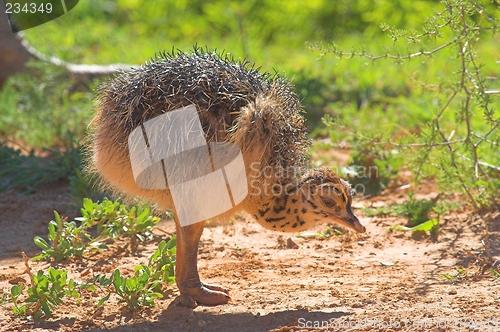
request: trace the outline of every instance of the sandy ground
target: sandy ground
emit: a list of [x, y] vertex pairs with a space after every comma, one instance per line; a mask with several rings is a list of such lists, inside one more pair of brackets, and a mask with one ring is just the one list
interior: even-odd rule
[[[346, 230], [327, 239], [301, 238], [294, 234], [281, 234], [265, 230], [245, 218], [237, 218], [233, 224], [205, 228], [199, 253], [200, 274], [205, 281], [221, 284], [230, 289], [233, 303], [222, 306], [191, 309], [169, 306], [178, 293], [175, 286], [164, 286], [164, 299], [156, 300], [156, 307], [130, 312], [124, 311], [114, 297], [106, 304], [104, 310], [96, 310], [94, 305], [99, 298], [84, 299], [80, 304], [70, 299], [48, 320], [26, 320], [13, 316], [11, 303], [0, 306], [0, 331], [342, 331], [346, 330], [367, 331], [500, 331], [500, 280], [479, 274], [479, 268], [468, 252], [478, 255], [484, 251], [482, 241], [488, 241], [490, 256], [500, 257], [500, 211], [476, 213], [461, 211], [443, 217], [437, 240], [400, 231], [389, 233], [388, 228], [395, 223], [404, 224], [406, 220], [389, 217], [366, 218], [359, 209], [366, 205], [384, 205], [402, 198], [400, 192], [355, 202], [355, 211], [367, 228], [367, 233], [359, 235]], [[47, 224], [53, 217], [53, 210], [58, 210], [62, 215], [77, 216], [67, 197], [67, 183], [61, 182], [44, 185], [31, 194], [2, 193], [0, 199], [0, 293], [9, 291], [13, 284], [27, 284], [29, 280], [20, 257], [23, 250], [31, 257], [39, 253], [32, 240], [35, 235], [47, 236]], [[145, 264], [159, 241], [174, 233], [174, 223], [165, 219], [156, 226], [154, 240], [139, 246], [138, 252], [131, 252], [126, 239], [117, 241], [107, 252], [79, 261], [73, 261], [51, 265], [69, 271], [72, 278], [84, 280], [91, 273], [110, 273], [118, 267], [124, 275], [130, 274], [136, 264]], [[438, 274], [458, 275], [457, 268], [465, 269], [469, 276], [448, 280]], [[31, 262], [32, 270], [47, 269], [51, 264], [44, 262]], [[311, 232], [323, 232], [327, 225], [320, 225]], [[422, 189], [420, 194], [433, 195]], [[485, 237], [486, 225], [490, 235]]]

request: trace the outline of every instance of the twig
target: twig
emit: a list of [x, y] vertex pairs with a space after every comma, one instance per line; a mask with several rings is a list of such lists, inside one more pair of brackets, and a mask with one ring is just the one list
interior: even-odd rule
[[460, 139], [458, 140], [448, 141], [433, 143], [415, 143], [405, 144], [395, 143], [391, 141], [387, 142], [387, 143], [397, 147], [431, 147], [447, 145], [464, 142], [466, 140], [464, 139]]
[[[500, 171], [500, 167], [494, 165], [481, 161], [478, 160], [477, 163], [480, 165], [490, 168]], [[464, 154], [457, 153], [458, 155], [459, 156], [469, 161], [472, 161], [472, 159], [467, 157], [468, 156], [462, 155]]]
[[[471, 134], [477, 138], [482, 139], [477, 143], [475, 144], [479, 144], [482, 141], [484, 141], [488, 143], [493, 145], [500, 146], [500, 144], [497, 142], [492, 141], [485, 138], [487, 136], [483, 137], [474, 133]], [[495, 127], [499, 126], [497, 125], [499, 124], [495, 125]]]
[[416, 57], [423, 56], [430, 56], [447, 47], [453, 44], [457, 41], [457, 37], [451, 41], [444, 44], [430, 51], [422, 51], [410, 54], [404, 55], [398, 55], [386, 54], [373, 56], [365, 53], [350, 52], [348, 53], [337, 50], [334, 47], [330, 50], [321, 49], [317, 47], [312, 47], [312, 49], [324, 51], [321, 56], [327, 55], [325, 54], [329, 53], [333, 53], [340, 57], [362, 57], [374, 61], [387, 58], [391, 59], [400, 60], [408, 60]]
[[35, 284], [32, 273], [31, 274], [31, 269], [29, 265], [29, 259], [23, 250], [22, 255], [22, 256], [25, 266], [25, 272], [29, 275], [32, 287], [35, 287]]
[[[22, 255], [26, 270], [30, 278], [32, 288], [36, 288], [36, 285], [34, 281], [30, 266], [29, 265], [29, 259], [25, 253], [26, 252], [22, 252]], [[37, 302], [32, 304], [28, 307], [31, 314], [33, 314], [37, 312], [40, 308], [42, 304], [41, 300], [37, 300]]]

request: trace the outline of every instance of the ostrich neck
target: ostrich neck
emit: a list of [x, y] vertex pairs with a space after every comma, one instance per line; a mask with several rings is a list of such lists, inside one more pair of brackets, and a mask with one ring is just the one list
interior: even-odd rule
[[311, 202], [302, 184], [308, 179], [305, 174], [287, 173], [293, 176], [266, 178], [258, 188], [253, 188], [253, 201], [252, 208], [247, 212], [251, 213], [258, 223], [268, 229], [283, 231], [299, 231], [309, 228], [314, 221], [308, 220], [305, 215], [308, 209], [304, 207], [304, 202], [308, 201]]

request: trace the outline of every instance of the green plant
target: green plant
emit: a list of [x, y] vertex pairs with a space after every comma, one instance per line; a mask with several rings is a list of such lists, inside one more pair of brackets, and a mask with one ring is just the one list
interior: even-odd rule
[[15, 285], [11, 287], [10, 298], [11, 299], [8, 299], [8, 297], [5, 298], [5, 302], [9, 302], [7, 301], [11, 300], [14, 306], [13, 309], [14, 314], [21, 316], [24, 316], [26, 313], [26, 305], [19, 305], [18, 300], [19, 296], [21, 295], [23, 290], [23, 286], [21, 285]]
[[399, 170], [404, 164], [404, 160], [401, 155], [397, 153], [394, 149], [389, 149], [377, 143], [382, 138], [380, 137], [369, 140], [365, 140], [357, 138], [353, 138], [352, 145], [353, 151], [351, 154], [351, 160], [348, 166], [342, 169], [342, 171], [353, 185], [356, 191], [360, 191], [364, 195], [371, 195], [376, 194], [385, 189], [388, 185], [390, 180], [396, 177]]
[[162, 240], [159, 244], [157, 250], [150, 257], [147, 265], [139, 265], [134, 268], [134, 275], [128, 278], [121, 275], [120, 271], [116, 269], [109, 278], [105, 275], [99, 274], [87, 280], [83, 285], [86, 289], [94, 291], [96, 290], [95, 286], [108, 293], [98, 301], [97, 307], [101, 306], [109, 300], [112, 294], [114, 294], [119, 297], [119, 303], [125, 303], [128, 309], [136, 309], [141, 306], [154, 306], [154, 300], [163, 297], [161, 293], [161, 283], [171, 284], [175, 283], [174, 269], [175, 265], [176, 240], [175, 236], [167, 242]]
[[125, 278], [121, 276], [119, 270], [115, 270], [112, 276], [113, 283], [112, 284], [115, 290], [115, 293], [121, 298], [119, 302], [122, 302], [126, 303], [128, 308], [134, 309], [140, 306], [154, 306], [154, 299], [163, 297], [161, 293], [154, 292], [154, 290], [159, 284], [160, 280], [150, 280], [151, 270], [146, 266], [140, 265], [135, 267], [134, 272], [134, 276], [129, 278]]
[[416, 226], [421, 224], [429, 220], [429, 213], [434, 210], [437, 204], [439, 196], [433, 199], [416, 199], [413, 192], [408, 192], [408, 200], [403, 203], [399, 205], [395, 205], [395, 211], [396, 215], [408, 218], [410, 227]]
[[457, 266], [456, 271], [457, 273], [453, 275], [449, 273], [446, 273], [438, 274], [438, 276], [444, 279], [450, 280], [451, 281], [455, 281], [466, 278], [468, 274], [468, 272], [462, 268], [458, 267]]
[[[78, 227], [74, 221], [68, 222], [60, 217], [58, 213], [54, 211], [55, 220], [50, 220], [48, 227], [48, 239], [50, 242], [50, 246], [41, 236], [36, 236], [34, 239], [34, 243], [42, 250], [41, 254], [33, 258], [33, 260], [37, 260], [54, 258], [56, 262], [66, 258], [70, 258], [74, 256], [81, 257], [83, 253], [87, 248], [87, 244], [92, 242], [92, 238], [85, 227]], [[99, 245], [98, 249], [105, 249], [105, 245]]]
[[[63, 140], [61, 137], [62, 148], [43, 148], [39, 151], [32, 150], [28, 152], [20, 149], [14, 149], [5, 145], [0, 140], [0, 192], [9, 189], [14, 189], [21, 190], [25, 193], [29, 193], [34, 190], [37, 186], [44, 183], [61, 179], [69, 179], [69, 184], [70, 196], [77, 201], [81, 201], [85, 197], [92, 197], [97, 193], [92, 189], [94, 185], [93, 182], [85, 177], [80, 170], [82, 166], [81, 146], [71, 132], [68, 132]], [[39, 156], [44, 154], [44, 158]]]
[[94, 188], [94, 184], [92, 180], [85, 176], [79, 168], [75, 168], [74, 173], [68, 177], [69, 181], [69, 196], [78, 203], [82, 202], [84, 198], [90, 198], [96, 196], [96, 191], [92, 188]]
[[176, 240], [175, 236], [167, 242], [162, 240], [159, 244], [157, 250], [150, 257], [147, 265], [139, 265], [134, 268], [134, 275], [128, 278], [121, 275], [120, 271], [117, 268], [110, 277], [99, 274], [87, 280], [84, 284], [89, 289], [95, 290], [94, 285], [104, 290], [107, 294], [98, 301], [97, 307], [101, 306], [110, 299], [112, 293], [119, 297], [119, 303], [125, 303], [128, 309], [136, 309], [141, 306], [154, 306], [154, 300], [163, 297], [161, 293], [161, 283], [171, 284], [175, 283], [174, 269], [175, 265]]
[[[161, 219], [157, 217], [151, 216], [149, 208], [142, 204], [137, 207], [128, 207], [116, 201], [111, 201], [106, 198], [100, 203], [94, 202], [90, 199], [86, 198], [83, 200], [82, 217], [75, 218], [75, 221], [68, 222], [66, 219], [62, 219], [57, 212], [54, 212], [55, 220], [50, 221], [48, 227], [48, 237], [49, 243], [40, 236], [34, 238], [35, 244], [42, 249], [42, 253], [32, 259], [39, 260], [43, 259], [48, 260], [53, 259], [56, 261], [76, 256], [81, 258], [84, 252], [101, 250], [109, 248], [102, 242], [109, 239], [113, 240], [122, 235], [132, 235], [140, 241], [152, 238], [152, 227]], [[90, 229], [94, 227], [97, 229], [98, 236], [94, 238], [90, 234]]]
[[86, 198], [83, 200], [82, 217], [75, 218], [82, 223], [82, 227], [88, 228], [95, 225], [100, 238], [105, 238], [115, 239], [122, 235], [133, 235], [141, 241], [152, 238], [152, 234], [151, 230], [154, 225], [159, 222], [160, 218], [150, 215], [150, 209], [145, 203], [140, 203], [136, 206], [128, 207], [121, 203], [104, 198], [102, 202], [98, 203]]
[[175, 283], [175, 278], [174, 269], [176, 261], [176, 236], [174, 236], [167, 242], [162, 240], [159, 244], [157, 249], [149, 259], [148, 263], [151, 273], [151, 278], [154, 280], [159, 280], [168, 284], [172, 284]]
[[298, 234], [297, 237], [302, 238], [310, 238], [325, 239], [329, 238], [334, 234], [339, 235], [343, 235], [342, 231], [339, 230], [330, 226], [327, 226], [324, 232], [320, 233], [316, 233], [306, 232]]
[[438, 232], [440, 216], [447, 213], [451, 210], [456, 210], [460, 205], [460, 203], [447, 202], [439, 199], [439, 194], [436, 198], [425, 200], [427, 199], [416, 199], [413, 192], [408, 192], [408, 200], [402, 203], [384, 206], [374, 209], [366, 207], [363, 210], [364, 214], [368, 216], [378, 216], [393, 215], [408, 218], [408, 226], [394, 225], [389, 228], [389, 231], [397, 230], [406, 231], [430, 231], [431, 236], [436, 237]]
[[70, 79], [64, 67], [48, 65], [42, 61], [31, 61], [26, 64], [26, 70], [11, 77], [0, 90], [0, 137], [19, 142], [23, 146], [27, 146], [34, 149], [51, 148], [49, 149], [64, 148], [66, 144], [67, 133], [71, 132], [79, 140], [84, 136], [87, 124], [90, 119], [92, 103], [88, 103], [92, 98], [92, 91], [78, 92], [72, 91]]
[[78, 165], [78, 161], [74, 160], [72, 155], [53, 150], [45, 149], [43, 152], [51, 156], [45, 158], [37, 157], [32, 149], [29, 154], [25, 154], [19, 149], [13, 149], [0, 143], [0, 192], [12, 188], [20, 189], [27, 193], [31, 192], [35, 187], [43, 183], [60, 179], [64, 179], [68, 177]]
[[[60, 179], [70, 179], [70, 196], [79, 201], [86, 195], [90, 198], [94, 194], [91, 183], [81, 175], [81, 149], [80, 142], [85, 133], [86, 125], [90, 119], [90, 113], [92, 94], [91, 89], [85, 92], [77, 92], [70, 89], [71, 83], [65, 69], [39, 62], [33, 61], [26, 64], [26, 71], [12, 76], [0, 90], [0, 192], [7, 189], [19, 189], [29, 193], [37, 186], [43, 183]], [[13, 142], [15, 146], [21, 146], [21, 149], [13, 149], [7, 146], [6, 142]]]
[[78, 299], [79, 297], [78, 286], [73, 279], [68, 279], [67, 271], [60, 270], [49, 267], [46, 273], [40, 270], [35, 274], [32, 273], [28, 265], [26, 256], [24, 256], [25, 261], [31, 282], [31, 286], [27, 288], [26, 292], [28, 296], [22, 305], [19, 304], [19, 298], [23, 292], [23, 287], [15, 284], [11, 289], [11, 297], [14, 304], [13, 312], [17, 315], [24, 316], [31, 315], [35, 318], [45, 317], [50, 318], [52, 313], [59, 305], [63, 303], [63, 298], [67, 296]]
[[[82, 292], [95, 294], [98, 289], [108, 294], [99, 299], [96, 305], [98, 308], [105, 304], [113, 294], [119, 297], [119, 303], [125, 303], [127, 308], [133, 310], [143, 306], [154, 306], [155, 299], [162, 298], [161, 289], [161, 283], [173, 284], [175, 280], [174, 274], [176, 246], [176, 237], [174, 236], [167, 242], [162, 240], [159, 244], [157, 250], [150, 257], [147, 265], [139, 265], [134, 268], [134, 275], [130, 277], [124, 277], [117, 268], [109, 277], [100, 273], [85, 281], [76, 281], [67, 277], [67, 271], [55, 269], [49, 266], [47, 273], [43, 271], [33, 274], [28, 264], [28, 258], [23, 255], [27, 271], [31, 281], [31, 286], [27, 288], [25, 295], [23, 285], [14, 285], [11, 289], [10, 294], [4, 294], [0, 303], [13, 302], [13, 313], [19, 316], [33, 315], [34, 318], [50, 318], [51, 314], [60, 305], [64, 303], [64, 297], [70, 297], [80, 300]], [[21, 305], [19, 298], [23, 296], [27, 296]]]
[[[381, 28], [388, 33], [393, 42], [394, 53], [386, 53], [379, 55], [371, 55], [364, 48], [359, 51], [343, 52], [335, 43], [329, 47], [315, 46], [324, 54], [332, 53], [342, 58], [360, 57], [373, 63], [387, 59], [410, 66], [417, 59], [426, 62], [425, 66], [418, 66], [410, 75], [416, 87], [412, 97], [413, 103], [421, 108], [421, 113], [430, 113], [430, 119], [423, 122], [414, 130], [394, 131], [385, 143], [392, 148], [398, 149], [413, 165], [412, 169], [418, 178], [424, 175], [437, 176], [442, 192], [449, 192], [460, 189], [475, 207], [488, 206], [500, 197], [500, 168], [496, 167], [500, 161], [500, 139], [499, 92], [494, 80], [500, 76], [498, 65], [491, 59], [481, 60], [480, 56], [485, 46], [480, 42], [500, 29], [500, 23], [495, 12], [500, 8], [500, 3], [496, 1], [489, 3], [467, 0], [447, 0], [442, 2], [441, 9], [427, 18], [420, 32], [409, 31], [384, 24]], [[419, 77], [432, 77], [434, 82], [421, 82]], [[430, 65], [434, 61], [442, 61], [445, 66], [438, 67]], [[439, 75], [434, 74], [431, 70], [439, 71]]]
[[[79, 291], [96, 292], [98, 287], [108, 293], [98, 301], [97, 306], [101, 306], [109, 299], [112, 294], [116, 294], [129, 309], [135, 309], [141, 306], [153, 306], [156, 298], [162, 297], [161, 290], [161, 283], [171, 284], [175, 282], [174, 272], [176, 248], [176, 238], [174, 237], [167, 242], [161, 240], [157, 249], [149, 259], [148, 265], [139, 265], [135, 267], [133, 276], [128, 278], [122, 276], [118, 269], [109, 278], [99, 274], [89, 279], [85, 282], [76, 282], [72, 280], [67, 280], [67, 272], [49, 268], [48, 276], [44, 275], [43, 270], [34, 276], [30, 274], [33, 286], [28, 289], [28, 297], [23, 305], [18, 306], [18, 299], [22, 292], [22, 286], [17, 286], [11, 290], [11, 300], [14, 304], [14, 313], [18, 315], [24, 315], [28, 312], [34, 312], [36, 318], [41, 317], [40, 309], [46, 317], [50, 317], [50, 312], [62, 303], [62, 297], [68, 295], [79, 298]], [[58, 213], [54, 212], [55, 220], [50, 221], [48, 226], [49, 232], [48, 237], [50, 244], [41, 237], [34, 237], [34, 243], [42, 249], [41, 254], [33, 258], [35, 260], [44, 259], [57, 261], [75, 256], [80, 257], [87, 251], [107, 249], [106, 245], [100, 242], [107, 239], [113, 240], [122, 235], [134, 235], [141, 241], [152, 237], [151, 228], [159, 221], [158, 217], [149, 216], [150, 210], [144, 205], [128, 208], [122, 204], [105, 199], [101, 203], [97, 203], [87, 198], [83, 200], [82, 217], [76, 219], [81, 223], [78, 227], [75, 221], [68, 222], [60, 217]], [[89, 232], [91, 227], [96, 227], [99, 235], [94, 239]]]
[[408, 199], [402, 203], [383, 206], [375, 209], [367, 207], [363, 208], [363, 213], [368, 216], [378, 216], [393, 215], [408, 218], [408, 227], [413, 227], [421, 224], [431, 219], [431, 214], [438, 217], [443, 214], [447, 213], [451, 210], [455, 210], [460, 206], [460, 202], [451, 202], [440, 200], [439, 194], [436, 198], [430, 199], [416, 199], [413, 192], [408, 192]]
[[439, 221], [439, 219], [431, 219], [412, 227], [408, 227], [399, 225], [394, 225], [389, 228], [389, 231], [397, 230], [408, 231], [430, 231], [432, 236], [437, 236], [438, 227]]
[[97, 307], [101, 306], [106, 302], [107, 302], [112, 294], [116, 294], [119, 298], [119, 303], [125, 303], [128, 309], [136, 309], [141, 306], [154, 306], [154, 300], [163, 297], [163, 295], [155, 290], [160, 284], [160, 280], [153, 280], [150, 278], [151, 274], [149, 267], [143, 265], [139, 265], [135, 267], [133, 276], [128, 278], [122, 276], [118, 268], [114, 271], [110, 278], [108, 278], [104, 275], [97, 275], [87, 281], [87, 284], [94, 284], [105, 290], [108, 294], [99, 300]]

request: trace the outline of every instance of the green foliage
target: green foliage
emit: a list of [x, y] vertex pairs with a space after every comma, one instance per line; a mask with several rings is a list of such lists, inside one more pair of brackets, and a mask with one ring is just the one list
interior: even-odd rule
[[452, 203], [445, 201], [439, 200], [439, 196], [433, 199], [421, 199], [421, 200], [414, 198], [413, 192], [409, 192], [409, 199], [400, 204], [396, 204], [380, 207], [376, 209], [368, 208], [364, 208], [363, 211], [367, 216], [378, 216], [393, 215], [408, 218], [408, 226], [395, 225], [390, 227], [389, 231], [397, 230], [408, 231], [430, 231], [431, 236], [437, 237], [439, 225], [440, 216], [447, 213], [451, 210], [456, 210], [460, 205], [460, 203]]
[[159, 281], [150, 282], [149, 278], [150, 276], [150, 269], [146, 266], [140, 265], [135, 267], [135, 271], [134, 276], [127, 278], [121, 276], [119, 270], [115, 270], [111, 277], [112, 282], [108, 289], [112, 288], [113, 292], [117, 294], [120, 298], [119, 303], [126, 303], [127, 307], [134, 310], [140, 306], [154, 306], [154, 299], [163, 297], [161, 293], [154, 292], [154, 290], [159, 282]]
[[171, 284], [175, 283], [175, 277], [174, 270], [176, 259], [176, 238], [175, 236], [167, 242], [163, 241], [160, 242], [157, 249], [149, 259], [148, 266], [151, 270], [151, 278], [154, 280], [159, 280], [168, 284]]
[[429, 220], [429, 213], [433, 210], [437, 203], [437, 199], [421, 200], [415, 199], [413, 194], [412, 192], [408, 193], [409, 199], [403, 203], [399, 205], [395, 205], [395, 212], [397, 216], [407, 217], [409, 221], [409, 225], [412, 227], [423, 223]]
[[[48, 239], [50, 242], [50, 246], [41, 236], [36, 236], [34, 239], [34, 243], [42, 250], [41, 254], [33, 258], [33, 260], [39, 260], [43, 259], [50, 260], [52, 257], [56, 262], [66, 258], [70, 258], [74, 256], [81, 257], [83, 253], [87, 248], [87, 244], [92, 239], [86, 228], [78, 227], [74, 221], [68, 222], [66, 220], [62, 220], [57, 212], [54, 212], [55, 220], [50, 220], [48, 227]], [[105, 249], [105, 247], [98, 247], [101, 249]]]
[[95, 285], [104, 290], [108, 293], [98, 301], [97, 307], [101, 306], [109, 300], [113, 293], [119, 298], [119, 303], [125, 303], [127, 308], [133, 310], [143, 306], [154, 306], [154, 300], [163, 297], [161, 293], [161, 283], [173, 284], [176, 281], [174, 275], [176, 240], [175, 236], [167, 242], [163, 241], [160, 242], [156, 251], [149, 259], [148, 265], [139, 265], [134, 268], [134, 276], [127, 278], [122, 276], [117, 268], [109, 278], [105, 275], [98, 274], [84, 283], [88, 289], [95, 290]]
[[79, 202], [85, 197], [92, 197], [96, 195], [93, 181], [85, 177], [81, 172], [82, 162], [81, 147], [76, 141], [74, 136], [70, 133], [68, 133], [62, 143], [64, 147], [51, 149], [43, 148], [37, 154], [33, 149], [28, 153], [21, 150], [8, 147], [0, 142], [0, 192], [10, 189], [20, 190], [26, 193], [30, 193], [38, 186], [44, 183], [64, 179], [69, 179], [69, 194], [75, 201]]
[[[149, 208], [144, 205], [129, 208], [122, 204], [116, 201], [111, 201], [106, 198], [100, 203], [94, 202], [90, 199], [86, 198], [83, 200], [82, 217], [75, 218], [76, 221], [67, 222], [66, 220], [62, 220], [57, 212], [54, 212], [55, 220], [50, 221], [48, 227], [49, 232], [48, 237], [50, 244], [41, 237], [38, 236], [34, 238], [35, 244], [42, 250], [41, 254], [32, 259], [39, 260], [43, 259], [48, 260], [53, 259], [57, 261], [68, 258], [75, 257], [82, 257], [84, 252], [89, 251], [106, 250], [107, 246], [101, 242], [109, 239], [113, 240], [122, 235], [132, 235], [141, 241], [152, 238], [152, 227], [161, 219], [157, 217], [151, 216]], [[97, 229], [98, 236], [94, 238], [90, 235], [90, 229], [94, 227]]]
[[492, 278], [500, 278], [500, 272], [499, 268], [493, 265], [492, 265], [490, 269], [489, 268], [489, 272]]
[[75, 168], [72, 175], [68, 176], [69, 182], [69, 195], [74, 201], [79, 203], [83, 202], [83, 198], [91, 198], [97, 196], [97, 193], [95, 189], [95, 184], [92, 178], [87, 177], [81, 170], [81, 165], [80, 168]]
[[[23, 317], [30, 316], [37, 318], [50, 318], [54, 310], [65, 301], [66, 296], [80, 301], [84, 292], [98, 298], [98, 291], [106, 293], [96, 304], [97, 308], [104, 305], [113, 294], [119, 298], [119, 303], [124, 303], [128, 309], [136, 309], [142, 306], [154, 306], [155, 299], [162, 297], [162, 283], [171, 284], [175, 283], [176, 243], [175, 235], [167, 242], [161, 241], [156, 250], [149, 258], [147, 265], [139, 265], [135, 267], [133, 276], [125, 278], [117, 268], [110, 276], [98, 274], [85, 281], [78, 281], [68, 278], [68, 271], [48, 267], [47, 272], [41, 271], [33, 275], [28, 264], [28, 258], [24, 256], [26, 266], [32, 285], [26, 289], [21, 285], [14, 285], [8, 294], [3, 294], [0, 303], [13, 303], [13, 313]], [[151, 227], [158, 222], [160, 218], [149, 216], [149, 209], [142, 205], [128, 208], [121, 204], [106, 199], [100, 204], [84, 198], [82, 212], [83, 217], [78, 218], [79, 226], [76, 221], [68, 222], [60, 218], [59, 214], [55, 212], [55, 220], [50, 221], [48, 228], [49, 243], [39, 236], [35, 237], [33, 242], [43, 250], [35, 259], [60, 260], [73, 257], [82, 257], [85, 252], [104, 249], [108, 247], [98, 241], [116, 238], [123, 235], [141, 235], [139, 239], [151, 238]], [[99, 230], [99, 235], [93, 239], [89, 231], [93, 226]]]
[[390, 226], [389, 231], [397, 230], [408, 231], [432, 231], [430, 232], [437, 235], [437, 229], [439, 221], [438, 219], [432, 219], [430, 220], [429, 220], [412, 227], [408, 227], [399, 225]]
[[[53, 312], [60, 305], [64, 303], [64, 298], [69, 296], [80, 301], [82, 292], [97, 294], [98, 289], [108, 293], [97, 301], [96, 307], [100, 307], [106, 303], [114, 293], [119, 299], [119, 303], [124, 303], [127, 309], [134, 310], [143, 306], [154, 306], [155, 299], [163, 297], [161, 283], [171, 284], [175, 282], [174, 272], [175, 260], [175, 246], [176, 240], [175, 235], [169, 242], [161, 241], [156, 251], [149, 259], [148, 265], [139, 265], [134, 268], [134, 275], [130, 277], [123, 277], [117, 268], [109, 277], [100, 273], [85, 281], [77, 281], [68, 278], [67, 271], [56, 269], [49, 267], [47, 273], [40, 271], [35, 275], [28, 269], [32, 285], [23, 293], [23, 285], [15, 285], [11, 288], [11, 292], [5, 298], [4, 302], [12, 302], [14, 314], [24, 317], [31, 314], [34, 318], [50, 318]], [[20, 297], [26, 297], [21, 303]]]
[[432, 199], [415, 199], [413, 192], [409, 192], [408, 199], [404, 203], [388, 205], [374, 209], [370, 208], [364, 208], [363, 213], [368, 216], [379, 216], [394, 215], [400, 217], [404, 217], [408, 219], [408, 226], [413, 227], [419, 225], [432, 219], [431, 214], [437, 216], [448, 213], [451, 210], [456, 210], [460, 205], [460, 203], [453, 203], [441, 200], [439, 200], [439, 197]]
[[[71, 85], [71, 79], [63, 69], [36, 62], [28, 62], [26, 73], [20, 73], [10, 78], [0, 91], [0, 191], [14, 188], [29, 192], [42, 183], [62, 179], [70, 179], [70, 196], [79, 201], [85, 196], [92, 197], [95, 193], [92, 189], [93, 183], [81, 175], [82, 159], [80, 142], [84, 135], [91, 114], [92, 100], [93, 96], [90, 88], [85, 92], [76, 91]], [[27, 146], [26, 151], [10, 148], [4, 142], [14, 142], [19, 146]]]
[[[495, 260], [490, 260], [487, 264], [482, 266], [479, 272], [474, 272], [464, 269], [460, 267], [456, 268], [456, 274], [446, 273], [438, 274], [438, 276], [444, 279], [455, 282], [458, 281], [463, 280], [470, 276], [474, 277], [481, 276], [489, 275], [493, 279], [500, 278], [500, 272], [499, 268], [496, 263], [499, 260], [493, 259]], [[480, 266], [485, 262], [481, 257], [478, 262], [477, 260], [475, 264]]]
[[380, 138], [369, 140], [358, 139], [354, 138], [352, 142], [354, 150], [351, 154], [351, 160], [348, 166], [343, 169], [343, 172], [358, 191], [362, 190], [362, 195], [376, 194], [388, 187], [389, 180], [396, 177], [398, 171], [404, 164], [404, 158], [394, 149], [389, 150], [385, 147], [377, 142]]
[[14, 305], [13, 310], [15, 314], [22, 316], [31, 315], [35, 318], [50, 318], [53, 312], [59, 305], [63, 303], [63, 298], [67, 296], [79, 299], [78, 287], [73, 279], [68, 279], [67, 271], [60, 270], [49, 267], [47, 273], [40, 271], [36, 274], [30, 274], [32, 285], [26, 290], [28, 297], [24, 300], [24, 304], [19, 305], [18, 300], [23, 291], [22, 286], [12, 286], [11, 293]]
[[[139, 63], [159, 51], [158, 46], [169, 50], [173, 45], [187, 50], [196, 42], [237, 53], [237, 56], [248, 56], [261, 64], [267, 59], [275, 59], [273, 64], [265, 64], [269, 70], [284, 60], [290, 68], [302, 55], [304, 42], [314, 40], [328, 40], [334, 37], [343, 36], [348, 39], [355, 33], [365, 33], [371, 37], [379, 35], [378, 24], [385, 21], [391, 25], [417, 27], [419, 18], [432, 12], [435, 2], [417, 1], [359, 0], [355, 1], [341, 0], [336, 1], [322, 0], [307, 1], [257, 0], [238, 2], [228, 0], [214, 1], [188, 0], [149, 1], [121, 0], [89, 0], [80, 3], [69, 13], [48, 24], [26, 31], [26, 37], [36, 48], [48, 54], [54, 51], [67, 61], [88, 63], [107, 62]], [[135, 47], [130, 47], [130, 40], [134, 41]], [[84, 36], [78, 31], [87, 31]], [[108, 42], [102, 43], [102, 38]]]
[[440, 277], [447, 280], [454, 281], [460, 280], [466, 278], [468, 274], [469, 273], [465, 270], [459, 267], [455, 269], [457, 273], [453, 275], [449, 273], [444, 273], [437, 275]]
[[64, 69], [33, 61], [27, 64], [27, 72], [18, 74], [11, 77], [0, 91], [0, 137], [8, 138], [35, 149], [61, 147], [67, 146], [65, 140], [69, 131], [79, 140], [84, 134], [91, 115], [92, 99], [91, 89], [85, 92], [72, 91], [70, 80]]
[[140, 241], [149, 240], [152, 238], [151, 228], [161, 219], [150, 215], [150, 209], [145, 203], [140, 203], [136, 206], [128, 207], [116, 201], [113, 202], [106, 198], [100, 203], [94, 202], [87, 198], [83, 200], [82, 217], [75, 218], [82, 223], [82, 227], [89, 228], [93, 226], [97, 226], [97, 231], [100, 235], [100, 238], [105, 237], [113, 239], [123, 235], [135, 235]]
[[134, 276], [127, 278], [120, 275], [120, 271], [116, 270], [109, 279], [104, 278], [100, 276], [95, 277], [99, 280], [100, 285], [105, 287], [109, 294], [102, 298], [99, 304], [102, 304], [109, 299], [110, 294], [115, 294], [120, 298], [119, 302], [126, 304], [127, 308], [131, 309], [135, 309], [141, 306], [154, 306], [154, 299], [162, 297], [161, 290], [161, 283], [171, 284], [175, 283], [174, 268], [175, 264], [176, 238], [174, 237], [167, 242], [161, 240], [155, 253], [149, 258], [148, 265], [139, 265], [134, 268]]
[[[488, 47], [496, 38], [495, 32], [500, 31], [500, 22], [495, 14], [500, 6], [497, 2], [481, 2], [465, 0], [442, 1], [440, 8], [427, 18], [419, 32], [415, 30], [406, 30], [386, 24], [381, 26], [393, 41], [392, 52], [387, 51], [380, 55], [372, 55], [364, 49], [344, 52], [335, 44], [330, 47], [314, 46], [325, 54], [332, 53], [342, 58], [355, 57], [370, 61], [375, 67], [386, 58], [399, 65], [404, 64], [415, 87], [408, 99], [414, 105], [421, 106], [419, 112], [430, 118], [409, 120], [404, 126], [404, 131], [396, 127], [385, 129], [383, 121], [377, 121], [377, 113], [373, 114], [375, 127], [372, 132], [368, 126], [363, 128], [364, 139], [381, 145], [384, 141], [371, 138], [373, 132], [384, 132], [387, 149], [397, 149], [412, 166], [412, 170], [418, 176], [433, 176], [438, 179], [442, 192], [462, 191], [476, 207], [491, 205], [500, 195], [500, 161], [500, 115], [498, 111], [500, 104], [498, 87], [494, 83], [500, 74], [500, 69], [491, 56], [487, 58]], [[350, 136], [360, 138], [360, 134], [354, 130], [356, 122], [348, 117], [343, 124], [355, 132]], [[420, 77], [425, 77], [425, 82], [420, 81]], [[401, 112], [407, 111], [401, 107]]]
[[[11, 302], [12, 301], [14, 306], [13, 309], [14, 314], [21, 316], [24, 316], [26, 313], [26, 305], [19, 305], [18, 300], [19, 296], [21, 295], [23, 290], [23, 286], [21, 285], [15, 285], [11, 287], [10, 298]], [[8, 297], [5, 297], [4, 303], [6, 303], [9, 301]]]
[[43, 149], [44, 154], [48, 154], [50, 156], [45, 158], [37, 157], [33, 150], [27, 155], [20, 150], [11, 148], [0, 143], [0, 192], [9, 189], [15, 188], [20, 189], [27, 193], [32, 191], [35, 187], [43, 183], [60, 179], [66, 179], [79, 167], [80, 163], [77, 148], [69, 146], [67, 150], [63, 152], [55, 149]]
[[[71, 79], [63, 69], [36, 62], [28, 62], [26, 73], [20, 73], [10, 78], [0, 91], [0, 191], [13, 188], [29, 192], [42, 183], [60, 179], [70, 179], [70, 196], [79, 202], [84, 196], [91, 197], [96, 193], [92, 190], [93, 183], [81, 175], [82, 156], [80, 142], [84, 135], [91, 112], [93, 93], [89, 88], [84, 92], [76, 91], [71, 85]], [[26, 151], [11, 148], [1, 141], [12, 142], [19, 146], [27, 146]]]

